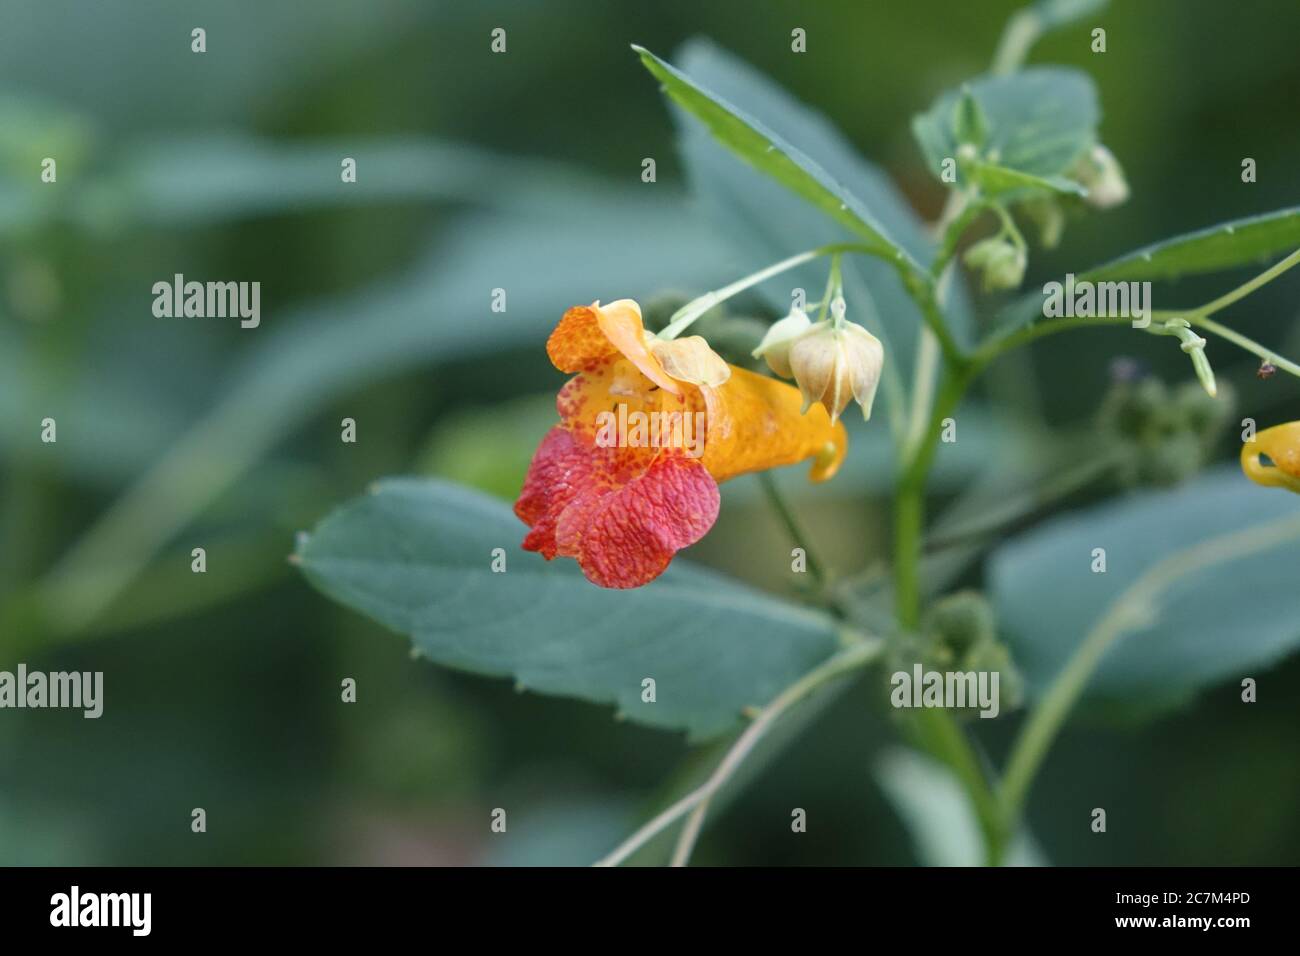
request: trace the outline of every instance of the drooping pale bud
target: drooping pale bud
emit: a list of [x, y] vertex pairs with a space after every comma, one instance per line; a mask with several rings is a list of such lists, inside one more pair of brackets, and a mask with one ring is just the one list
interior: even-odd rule
[[1099, 144], [1093, 147], [1079, 162], [1072, 175], [1087, 190], [1086, 202], [1100, 209], [1110, 208], [1126, 201], [1129, 195], [1129, 188], [1121, 166], [1109, 149]]
[[982, 284], [985, 291], [994, 291], [1017, 288], [1021, 283], [1027, 263], [1027, 258], [1023, 248], [1000, 236], [993, 236], [977, 242], [965, 253], [963, 260], [970, 268], [982, 271]]
[[836, 421], [849, 402], [854, 399], [861, 405], [865, 419], [869, 419], [875, 395], [883, 369], [884, 353], [882, 344], [863, 327], [848, 321], [837, 327], [833, 321], [823, 321], [812, 326], [794, 342], [789, 354], [789, 364], [803, 398], [804, 412], [814, 403], [820, 402], [830, 414], [832, 422]]
[[812, 322], [802, 309], [794, 308], [790, 314], [775, 323], [770, 327], [757, 348], [751, 354], [756, 358], [763, 357], [771, 370], [779, 376], [787, 379], [792, 377], [789, 355], [793, 342], [812, 327]]

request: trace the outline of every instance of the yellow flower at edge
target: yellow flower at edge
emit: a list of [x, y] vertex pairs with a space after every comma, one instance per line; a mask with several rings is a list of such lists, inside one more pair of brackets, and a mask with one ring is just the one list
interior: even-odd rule
[[[1246, 476], [1256, 483], [1267, 487], [1281, 487], [1300, 494], [1300, 420], [1271, 427], [1257, 433], [1253, 442], [1246, 442], [1243, 446], [1240, 457], [1241, 465]], [[1265, 463], [1260, 459], [1266, 455], [1270, 463]]]

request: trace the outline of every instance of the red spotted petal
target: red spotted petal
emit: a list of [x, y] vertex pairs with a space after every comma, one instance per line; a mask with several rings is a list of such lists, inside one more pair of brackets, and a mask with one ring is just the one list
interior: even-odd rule
[[523, 541], [523, 549], [542, 553], [548, 559], [555, 557], [557, 550], [555, 532], [558, 518], [575, 497], [590, 485], [593, 479], [594, 463], [590, 450], [580, 445], [566, 429], [556, 426], [546, 434], [532, 460], [523, 487], [514, 507], [516, 515], [532, 528]]
[[560, 522], [562, 536], [571, 511], [585, 526], [580, 536], [580, 551], [576, 556], [585, 575], [594, 583], [607, 588], [634, 588], [648, 583], [664, 571], [677, 551], [696, 542], [711, 528], [717, 517], [721, 498], [715, 480], [698, 460], [668, 454], [660, 456], [645, 474], [600, 499], [599, 505], [591, 508], [571, 506]]
[[557, 426], [546, 435], [534, 458], [514, 511], [532, 527], [523, 542], [524, 549], [541, 552], [548, 560], [558, 555], [575, 557], [588, 579], [605, 588], [632, 588], [648, 583], [664, 571], [677, 551], [698, 541], [716, 520], [721, 500], [715, 480], [698, 460], [669, 452], [660, 453], [640, 473], [629, 475], [622, 449], [605, 449], [578, 439], [565, 429]]

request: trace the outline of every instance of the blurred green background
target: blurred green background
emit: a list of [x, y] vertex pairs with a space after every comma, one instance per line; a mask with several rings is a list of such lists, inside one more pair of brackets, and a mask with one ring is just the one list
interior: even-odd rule
[[[346, 2], [0, 1], [0, 666], [104, 671], [106, 713], [0, 711], [0, 864], [586, 863], [603, 854], [718, 751], [613, 720], [605, 708], [515, 693], [507, 683], [459, 675], [410, 660], [407, 642], [314, 593], [285, 562], [295, 534], [382, 475], [441, 474], [513, 498], [561, 381], [539, 348], [562, 309], [576, 302], [716, 287], [755, 267], [696, 212], [674, 153], [671, 114], [627, 46], [635, 41], [667, 57], [691, 36], [710, 36], [825, 114], [931, 218], [944, 196], [921, 164], [908, 122], [943, 90], [985, 69], [1012, 2], [809, 3]], [[1101, 17], [1109, 50], [1090, 54], [1086, 25], [1043, 40], [1031, 61], [1076, 64], [1096, 78], [1105, 114], [1100, 135], [1124, 165], [1134, 196], [1123, 208], [1070, 223], [1061, 248], [1032, 256], [1026, 289], [1168, 235], [1297, 202], [1300, 7], [1291, 2], [1121, 1]], [[1233, 682], [1150, 724], [1074, 723], [1051, 755], [1030, 802], [1030, 825], [1048, 861], [1065, 864], [1296, 863], [1300, 856], [1298, 748], [1300, 660], [1273, 672], [1254, 708], [1242, 708]], [[816, 709], [794, 747], [768, 750], [759, 776], [715, 821], [695, 857], [699, 863], [913, 863], [916, 854], [871, 770], [893, 734], [862, 686]], [[1033, 348], [1032, 363], [1003, 363], [982, 387], [997, 416], [970, 441], [968, 463], [940, 476], [940, 499], [992, 461], [1013, 472], [1047, 434], [1087, 436], [1121, 338], [1101, 332], [1059, 337]], [[887, 510], [878, 466], [867, 496], [843, 484], [796, 503], [838, 567], [858, 571], [884, 553]], [[748, 484], [737, 482], [696, 558], [778, 591], [784, 583], [751, 557], [784, 533]], [[194, 279], [261, 281], [262, 327], [243, 331], [234, 320], [153, 318], [151, 285], [178, 272]], [[1218, 372], [1261, 424], [1299, 418], [1295, 380], [1257, 381], [1251, 357], [1218, 347]], [[1233, 325], [1271, 345], [1300, 351], [1294, 276], [1237, 308]], [[1122, 339], [1136, 359], [1171, 381], [1189, 377], [1185, 357], [1162, 341]], [[159, 462], [196, 442], [200, 450], [153, 480], [105, 526], [102, 515]], [[1195, 304], [1250, 274], [1185, 280], [1168, 294]], [[977, 729], [989, 752], [1002, 754], [1018, 717]], [[1085, 826], [1092, 806], [1113, 808], [1104, 838]], [[339, 184], [340, 157], [358, 159], [358, 184]], [[38, 182], [43, 156], [58, 157], [58, 185]], [[790, 807], [809, 810], [808, 834], [789, 832]], [[59, 443], [40, 444], [39, 421], [57, 418]], [[208, 573], [190, 574], [190, 548], [207, 548]], [[489, 833], [492, 808], [509, 810], [508, 834]], [[340, 443], [338, 421], [357, 419], [359, 443]], [[358, 680], [358, 703], [339, 703], [341, 678]], [[208, 833], [190, 833], [190, 808], [206, 808]], [[808, 53], [789, 52], [794, 26], [808, 30]], [[508, 53], [489, 52], [492, 28], [507, 29]], [[207, 53], [190, 53], [190, 29], [207, 30]], [[489, 311], [494, 287], [508, 290], [508, 313]], [[642, 158], [657, 159], [658, 183], [641, 183]], [[1258, 161], [1258, 183], [1240, 183], [1245, 156]]]

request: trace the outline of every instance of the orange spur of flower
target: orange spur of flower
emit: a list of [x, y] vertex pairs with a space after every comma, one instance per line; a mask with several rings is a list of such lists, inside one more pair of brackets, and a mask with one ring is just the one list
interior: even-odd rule
[[842, 424], [832, 423], [824, 408], [815, 405], [805, 415], [797, 388], [725, 363], [698, 336], [661, 341], [645, 331], [639, 306], [632, 299], [570, 308], [547, 341], [548, 356], [559, 370], [573, 375], [556, 396], [560, 422], [540, 441], [514, 509], [529, 528], [522, 547], [551, 559], [558, 555], [576, 559], [587, 578], [603, 588], [630, 588], [645, 585], [664, 571], [677, 551], [698, 541], [715, 522], [721, 502], [717, 484], [735, 476], [812, 459], [811, 480], [829, 480], [843, 460], [848, 440]]
[[[1258, 484], [1265, 486], [1286, 488], [1300, 494], [1300, 421], [1273, 426], [1257, 433], [1253, 442], [1246, 442], [1243, 446], [1240, 458], [1242, 468], [1247, 477]], [[1271, 464], [1260, 460], [1266, 455]]]

